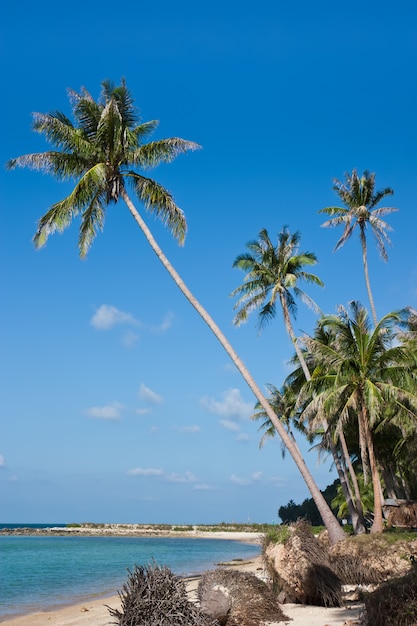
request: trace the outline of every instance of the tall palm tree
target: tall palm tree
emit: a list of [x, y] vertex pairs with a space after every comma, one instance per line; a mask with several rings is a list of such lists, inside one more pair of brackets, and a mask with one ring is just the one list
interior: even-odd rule
[[[323, 285], [322, 281], [316, 276], [304, 270], [304, 266], [312, 266], [318, 262], [314, 253], [308, 252], [299, 253], [300, 237], [299, 232], [291, 234], [285, 226], [278, 236], [278, 246], [274, 246], [265, 228], [261, 231], [257, 240], [251, 241], [247, 244], [250, 252], [239, 255], [235, 260], [234, 266], [247, 272], [244, 283], [233, 291], [231, 296], [241, 296], [234, 307], [239, 309], [234, 319], [234, 324], [239, 325], [247, 320], [250, 313], [257, 308], [260, 328], [276, 316], [278, 300], [282, 310], [285, 326], [294, 346], [303, 374], [296, 382], [300, 385], [311, 379], [310, 369], [292, 326], [291, 317], [297, 310], [295, 295], [317, 311], [318, 307], [310, 297], [298, 287], [298, 281], [303, 280], [311, 284]], [[297, 420], [292, 410], [293, 398], [289, 403], [288, 399], [292, 392], [293, 385], [286, 385], [284, 395], [271, 385], [271, 395], [269, 401], [277, 414], [284, 420], [288, 427], [290, 419]], [[274, 425], [261, 409], [251, 417], [255, 419], [266, 418], [260, 428], [264, 433], [261, 439], [261, 447], [268, 438], [275, 435]], [[331, 438], [330, 448], [341, 483], [348, 497], [348, 482], [345, 475], [344, 466], [340, 463], [339, 454]], [[364, 532], [361, 513], [358, 514], [356, 527], [358, 532]], [[324, 430], [328, 429], [327, 422], [322, 415]], [[300, 430], [302, 424], [296, 421]], [[339, 437], [343, 441], [343, 431]], [[352, 507], [352, 516], [356, 515]]]
[[275, 425], [306, 483], [327, 527], [332, 543], [344, 538], [343, 532], [319, 490], [296, 444], [291, 439], [249, 372], [219, 328], [190, 291], [159, 246], [127, 192], [127, 184], [145, 207], [163, 221], [181, 244], [185, 239], [186, 221], [183, 213], [176, 205], [170, 193], [155, 181], [137, 172], [135, 168], [148, 168], [171, 160], [179, 154], [199, 147], [196, 143], [174, 138], [147, 143], [143, 142], [158, 124], [154, 121], [138, 124], [138, 115], [124, 81], [117, 87], [105, 80], [100, 99], [96, 102], [85, 89], [78, 93], [70, 91], [75, 126], [64, 113], [34, 114], [34, 130], [44, 135], [57, 149], [53, 151], [24, 155], [8, 161], [7, 168], [12, 169], [19, 166], [51, 173], [59, 179], [73, 178], [77, 180], [73, 191], [65, 198], [57, 203], [40, 219], [34, 241], [37, 247], [44, 245], [49, 235], [70, 225], [73, 218], [81, 213], [79, 244], [81, 257], [86, 255], [98, 228], [103, 229], [106, 206], [122, 198], [153, 250], [181, 291], [213, 332], [242, 375], [244, 379]]
[[368, 467], [372, 481], [374, 497], [374, 520], [371, 532], [382, 532], [382, 491], [374, 440], [373, 431], [382, 421], [387, 406], [395, 407], [400, 411], [405, 411], [415, 418], [417, 414], [417, 396], [414, 385], [410, 384], [413, 367], [405, 346], [398, 341], [395, 330], [397, 324], [401, 322], [401, 314], [393, 312], [383, 317], [372, 332], [366, 310], [357, 301], [350, 304], [351, 315], [342, 307], [338, 315], [324, 316], [318, 323], [335, 335], [335, 341], [330, 345], [326, 340], [325, 344], [315, 337], [309, 337], [304, 340], [309, 351], [322, 363], [322, 367], [315, 372], [306, 387], [312, 399], [304, 410], [306, 418], [322, 414], [330, 421], [336, 416], [343, 416], [348, 413], [356, 415], [363, 470], [366, 477]]
[[243, 283], [232, 292], [231, 297], [240, 296], [233, 308], [238, 310], [233, 323], [239, 325], [247, 321], [249, 315], [253, 310], [258, 310], [260, 328], [276, 316], [278, 302], [282, 311], [286, 330], [293, 344], [307, 380], [311, 377], [292, 325], [291, 316], [295, 316], [297, 309], [296, 296], [317, 311], [318, 307], [312, 299], [297, 286], [300, 281], [323, 286], [322, 281], [315, 275], [306, 271], [303, 267], [316, 265], [317, 261], [316, 255], [311, 252], [299, 252], [300, 238], [300, 232], [291, 234], [286, 225], [278, 235], [278, 243], [276, 248], [270, 238], [266, 229], [261, 230], [257, 239], [247, 243], [248, 252], [238, 255], [235, 260], [233, 266], [247, 272]]
[[375, 192], [375, 174], [365, 170], [362, 176], [358, 176], [356, 169], [351, 173], [345, 173], [345, 183], [335, 178], [333, 188], [346, 207], [338, 207], [332, 206], [317, 211], [332, 217], [321, 225], [327, 227], [344, 226], [344, 232], [336, 244], [335, 251], [342, 247], [351, 236], [354, 230], [358, 227], [361, 244], [365, 279], [374, 325], [377, 326], [377, 317], [369, 277], [367, 255], [366, 229], [369, 225], [375, 237], [380, 255], [385, 262], [388, 258], [385, 244], [392, 244], [387, 232], [393, 229], [380, 217], [399, 210], [393, 207], [382, 207], [376, 208], [378, 204], [385, 196], [393, 194], [393, 190], [388, 187]]

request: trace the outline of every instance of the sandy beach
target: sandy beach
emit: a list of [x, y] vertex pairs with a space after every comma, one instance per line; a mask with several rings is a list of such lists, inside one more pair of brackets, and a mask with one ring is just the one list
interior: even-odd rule
[[[118, 608], [120, 604], [119, 596], [115, 595], [111, 597], [92, 600], [70, 606], [34, 613], [0, 621], [0, 623], [11, 626], [112, 626], [113, 622], [107, 607]], [[364, 611], [362, 603], [348, 603], [342, 608], [328, 608], [291, 604], [285, 604], [281, 606], [288, 620], [270, 624], [270, 626], [280, 626], [287, 624], [293, 626], [355, 626], [360, 624], [360, 616]], [[240, 541], [259, 542], [259, 535], [247, 532], [241, 533], [235, 532], [203, 533], [199, 532], [193, 535], [202, 538], [213, 538], [213, 534], [218, 539], [232, 539]], [[226, 564], [230, 567], [257, 574], [262, 574], [263, 568], [261, 555], [247, 561], [236, 561]], [[195, 599], [198, 582], [198, 577], [187, 580], [187, 587], [191, 599]]]

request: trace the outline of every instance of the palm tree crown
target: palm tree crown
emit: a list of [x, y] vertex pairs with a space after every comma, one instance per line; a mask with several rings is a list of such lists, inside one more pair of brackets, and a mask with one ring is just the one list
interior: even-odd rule
[[368, 275], [367, 256], [366, 230], [369, 225], [376, 239], [378, 249], [381, 257], [386, 261], [388, 257], [385, 244], [391, 244], [388, 234], [386, 234], [393, 229], [380, 217], [399, 210], [393, 207], [376, 207], [385, 196], [394, 194], [390, 187], [375, 191], [375, 174], [365, 170], [360, 178], [355, 168], [351, 173], [345, 173], [345, 183], [335, 179], [333, 188], [346, 207], [339, 207], [331, 206], [318, 211], [330, 215], [330, 219], [323, 223], [322, 227], [332, 227], [343, 225], [345, 230], [336, 244], [335, 251], [342, 247], [351, 236], [356, 228], [358, 228], [361, 242], [366, 283], [374, 324], [378, 324]]
[[278, 243], [276, 247], [272, 243], [266, 229], [260, 231], [258, 239], [247, 243], [250, 252], [239, 255], [232, 265], [247, 272], [243, 283], [232, 292], [231, 296], [241, 296], [233, 308], [239, 309], [234, 319], [234, 324], [239, 325], [247, 320], [249, 314], [260, 307], [259, 316], [259, 324], [261, 328], [276, 315], [277, 300], [281, 308], [287, 333], [291, 339], [304, 372], [306, 379], [311, 378], [292, 326], [291, 315], [295, 316], [297, 308], [294, 295], [298, 297], [314, 309], [318, 310], [317, 305], [307, 294], [298, 287], [297, 283], [301, 280], [318, 285], [323, 286], [322, 281], [315, 275], [304, 270], [304, 266], [311, 266], [317, 263], [317, 259], [314, 253], [310, 252], [299, 253], [300, 233], [291, 234], [286, 226], [278, 235]]
[[123, 79], [117, 88], [109, 81], [103, 81], [101, 96], [96, 102], [84, 87], [80, 93], [69, 90], [75, 124], [60, 111], [47, 114], [34, 113], [33, 129], [42, 134], [57, 150], [42, 153], [28, 154], [10, 160], [6, 165], [10, 170], [18, 166], [47, 172], [59, 179], [76, 178], [77, 183], [70, 195], [52, 206], [48, 212], [39, 220], [34, 240], [36, 247], [44, 246], [50, 234], [68, 227], [74, 216], [81, 214], [79, 241], [80, 256], [85, 257], [98, 229], [103, 230], [106, 206], [116, 202], [125, 191], [126, 183], [130, 184], [134, 192], [147, 209], [153, 213], [165, 223], [181, 245], [184, 241], [186, 232], [186, 222], [184, 214], [176, 205], [170, 193], [158, 183], [131, 168], [149, 169], [163, 162], [171, 162], [178, 154], [199, 148], [198, 144], [178, 138], [173, 138], [143, 143], [158, 125], [157, 121], [140, 123], [138, 113]]
[[131, 185], [134, 192], [145, 207], [165, 223], [180, 243], [184, 241], [186, 226], [184, 214], [175, 204], [170, 193], [155, 181], [136, 172], [135, 167], [148, 168], [171, 160], [180, 153], [199, 148], [198, 144], [177, 138], [167, 139], [145, 144], [143, 140], [158, 124], [154, 121], [137, 125], [137, 113], [133, 106], [133, 102], [124, 82], [116, 89], [108, 80], [102, 84], [102, 97], [97, 103], [84, 88], [80, 94], [70, 91], [76, 126], [63, 113], [35, 114], [34, 130], [43, 134], [59, 150], [17, 157], [7, 163], [9, 170], [19, 166], [48, 172], [60, 179], [71, 177], [78, 179], [69, 197], [55, 204], [39, 221], [35, 242], [38, 247], [44, 245], [49, 235], [68, 226], [73, 217], [81, 213], [79, 247], [81, 256], [85, 256], [97, 230], [103, 228], [106, 207], [121, 197], [156, 255], [180, 290], [211, 330], [231, 359], [275, 426], [305, 480], [329, 532], [331, 542], [340, 541], [344, 534], [307, 467], [297, 444], [291, 439], [248, 370], [213, 319], [194, 296], [162, 250], [126, 190], [126, 183]]
[[277, 301], [280, 305], [283, 301], [288, 311], [295, 317], [297, 309], [296, 301], [294, 296], [298, 297], [314, 309], [319, 309], [312, 299], [298, 287], [297, 282], [303, 280], [323, 287], [322, 281], [315, 275], [305, 271], [302, 267], [315, 265], [317, 261], [316, 255], [311, 252], [298, 253], [300, 238], [299, 232], [291, 234], [285, 226], [278, 236], [278, 246], [274, 246], [266, 229], [260, 231], [258, 240], [250, 241], [247, 246], [251, 252], [238, 255], [235, 260], [233, 266], [247, 272], [243, 283], [232, 292], [231, 296], [240, 296], [233, 309], [239, 309], [234, 319], [236, 325], [246, 322], [249, 314], [260, 307], [259, 316], [260, 327], [275, 317]]
[[[331, 422], [340, 418], [344, 419], [348, 414], [356, 417], [364, 472], [368, 466], [373, 480], [375, 503], [375, 530], [379, 531], [382, 527], [380, 482], [376, 460], [373, 432], [387, 416], [389, 407], [394, 407], [394, 412], [405, 411], [415, 419], [417, 412], [417, 398], [413, 377], [414, 365], [406, 345], [399, 343], [395, 328], [403, 319], [403, 312], [393, 312], [382, 318], [375, 328], [371, 329], [367, 312], [357, 301], [350, 304], [351, 314], [342, 307], [339, 314], [324, 316], [319, 322], [319, 332], [313, 337], [304, 337], [307, 348], [321, 365], [314, 370], [311, 381], [303, 388], [307, 398], [302, 395], [299, 401], [304, 401], [303, 417], [308, 421], [312, 417], [321, 423], [323, 416]], [[324, 339], [329, 331], [334, 338], [331, 343]], [[311, 400], [306, 404], [309, 395]]]

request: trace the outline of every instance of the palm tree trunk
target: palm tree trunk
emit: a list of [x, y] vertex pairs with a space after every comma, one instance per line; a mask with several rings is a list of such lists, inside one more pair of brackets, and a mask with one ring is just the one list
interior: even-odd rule
[[365, 280], [367, 290], [369, 299], [372, 316], [375, 327], [378, 322], [372, 293], [370, 284], [368, 268], [367, 255], [366, 237], [363, 228], [361, 228], [362, 257], [363, 261]]
[[299, 345], [293, 329], [288, 309], [284, 294], [281, 291], [279, 295], [284, 319], [284, 323], [288, 334], [292, 342], [301, 366], [303, 370], [305, 377], [307, 381], [311, 380], [311, 375]]
[[366, 530], [365, 521], [363, 512], [363, 508], [362, 499], [356, 474], [353, 467], [347, 445], [346, 440], [342, 428], [340, 428], [339, 434], [339, 438], [343, 452], [343, 457], [348, 469], [350, 478], [352, 482], [353, 487], [355, 496], [354, 498], [355, 504], [355, 508], [358, 513], [358, 532], [354, 534], [363, 534]]
[[[366, 532], [361, 501], [359, 499], [359, 508], [356, 508], [352, 495], [349, 483], [347, 479], [346, 472], [342, 466], [335, 445], [331, 439], [330, 446], [331, 452], [342, 489], [348, 508], [355, 534], [362, 534]], [[301, 366], [307, 381], [311, 381], [311, 374], [302, 352], [300, 348], [292, 326], [291, 320], [286, 302], [283, 293], [280, 293], [280, 300], [283, 312], [284, 321], [287, 332], [292, 341]], [[328, 429], [328, 425], [327, 420], [323, 420], [323, 426], [326, 432]], [[345, 444], [346, 450], [342, 450], [343, 457], [347, 449]], [[341, 428], [341, 434], [344, 441], [344, 435]]]
[[333, 544], [345, 538], [345, 534], [324, 498], [307, 467], [300, 451], [296, 443], [289, 435], [262, 393], [255, 381], [222, 332], [202, 306], [195, 298], [171, 264], [157, 243], [148, 227], [136, 209], [125, 190], [121, 189], [121, 194], [135, 220], [143, 232], [148, 242], [157, 256], [176, 284], [190, 303], [208, 326], [220, 343], [235, 365], [274, 425], [283, 442], [291, 455], [305, 482], [317, 507], [328, 532], [330, 541]]
[[370, 533], [380, 533], [383, 531], [382, 499], [381, 483], [376, 460], [372, 436], [368, 420], [367, 412], [365, 406], [363, 406], [360, 412], [364, 427], [366, 440], [373, 488], [374, 508], [374, 518]]

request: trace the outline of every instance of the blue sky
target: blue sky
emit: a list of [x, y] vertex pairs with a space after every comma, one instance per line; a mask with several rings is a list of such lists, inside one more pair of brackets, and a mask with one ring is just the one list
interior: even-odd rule
[[[1, 160], [47, 149], [45, 141], [31, 131], [31, 112], [70, 111], [66, 89], [84, 86], [98, 98], [101, 80], [125, 78], [144, 120], [161, 120], [154, 138], [178, 136], [201, 143], [203, 148], [151, 173], [170, 190], [187, 217], [189, 230], [185, 246], [180, 249], [162, 225], [146, 215], [148, 225], [178, 271], [230, 340], [260, 386], [283, 383], [292, 353], [280, 316], [259, 335], [255, 315], [244, 327], [234, 328], [232, 290], [244, 280], [232, 261], [264, 227], [274, 239], [284, 225], [301, 233], [301, 249], [314, 251], [320, 260], [314, 271], [326, 285], [307, 289], [325, 313], [355, 298], [368, 306], [358, 240], [351, 240], [336, 254], [332, 252], [340, 232], [321, 228], [319, 209], [336, 203], [331, 181], [354, 168], [376, 172], [378, 187], [392, 186], [396, 194], [385, 203], [400, 209], [387, 218], [394, 229], [388, 264], [380, 260], [370, 238], [370, 274], [378, 316], [405, 305], [417, 306], [417, 269], [413, 254], [416, 228], [415, 187], [417, 167], [416, 8], [414, 2], [284, 2], [126, 2], [117, 13], [112, 3], [72, 1], [65, 12], [49, 1], [40, 6], [25, 0], [4, 7], [0, 39], [3, 73]], [[1, 522], [79, 522], [206, 523], [229, 521], [278, 522], [278, 508], [291, 498], [300, 503], [309, 494], [289, 455], [282, 459], [279, 441], [271, 441], [260, 451], [258, 425], [248, 419], [256, 401], [222, 349], [167, 275], [123, 204], [109, 207], [104, 232], [97, 237], [86, 261], [79, 260], [76, 246], [78, 224], [51, 238], [44, 249], [35, 252], [31, 240], [39, 217], [71, 188], [37, 172], [2, 170], [1, 177], [1, 337], [0, 448]], [[301, 441], [309, 466], [321, 489], [335, 479], [328, 462], [317, 463], [317, 454]], [[311, 331], [317, 318], [300, 302], [295, 327], [298, 333]]]

